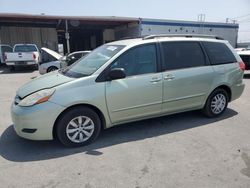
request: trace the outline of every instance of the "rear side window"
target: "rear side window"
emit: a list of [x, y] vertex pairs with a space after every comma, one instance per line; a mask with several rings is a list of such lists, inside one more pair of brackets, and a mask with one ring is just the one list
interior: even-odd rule
[[164, 42], [166, 43], [162, 43], [162, 48], [164, 59], [164, 69], [166, 70], [170, 70], [177, 69], [194, 67], [203, 66], [206, 64], [205, 61], [205, 57], [200, 45], [198, 42]]
[[203, 44], [209, 57], [211, 64], [216, 65], [222, 64], [233, 63], [237, 61], [235, 57], [231, 51], [226, 45], [227, 44], [222, 43], [208, 42], [203, 42]]

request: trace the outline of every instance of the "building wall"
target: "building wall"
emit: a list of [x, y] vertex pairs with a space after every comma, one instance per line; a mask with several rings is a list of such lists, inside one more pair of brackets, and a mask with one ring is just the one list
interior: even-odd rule
[[115, 40], [115, 30], [113, 29], [105, 29], [103, 32], [103, 43], [107, 43]]
[[118, 39], [126, 38], [139, 37], [140, 35], [140, 25], [137, 23], [134, 23], [130, 24], [118, 27], [115, 28], [115, 40], [120, 40]]
[[227, 40], [231, 43], [232, 46], [236, 47], [238, 34], [238, 25], [236, 24], [225, 24], [219, 23], [197, 22], [176, 21], [166, 20], [144, 19], [142, 19], [141, 22], [141, 36], [157, 34], [197, 34], [214, 35], [219, 36]]
[[36, 44], [39, 48], [43, 47], [47, 47], [54, 50], [57, 50], [58, 46], [57, 32], [55, 28], [48, 28], [28, 27], [16, 27], [2, 26], [0, 30], [0, 36], [2, 45], [3, 44], [8, 44], [12, 46], [19, 43], [32, 43]]

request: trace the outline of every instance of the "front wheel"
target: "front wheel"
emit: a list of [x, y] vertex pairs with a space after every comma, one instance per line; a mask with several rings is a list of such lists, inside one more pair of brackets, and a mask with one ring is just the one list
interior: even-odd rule
[[96, 112], [89, 108], [83, 107], [77, 107], [72, 109], [67, 112], [61, 117], [57, 123], [56, 128], [56, 130], [57, 136], [60, 142], [66, 146], [73, 147], [81, 146], [89, 144], [95, 140], [98, 136], [101, 130], [101, 122], [99, 117]]
[[219, 89], [214, 90], [210, 95], [207, 100], [205, 105], [203, 109], [203, 112], [206, 116], [211, 117], [216, 117], [222, 114], [223, 114], [227, 107], [229, 98], [228, 95], [228, 93], [223, 89], [219, 88]]

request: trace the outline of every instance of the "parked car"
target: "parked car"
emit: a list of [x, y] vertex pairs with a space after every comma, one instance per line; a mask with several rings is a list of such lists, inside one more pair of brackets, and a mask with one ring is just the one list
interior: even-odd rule
[[40, 74], [44, 74], [49, 72], [54, 71], [58, 69], [63, 68], [72, 64], [76, 61], [90, 52], [91, 51], [79, 51], [71, 53], [66, 56], [62, 56], [62, 55], [54, 51], [47, 48], [42, 48], [42, 50], [43, 50], [54, 57], [55, 59], [54, 61], [46, 62], [41, 62], [39, 65], [39, 72]]
[[90, 53], [92, 51], [78, 51], [71, 53], [66, 56], [65, 57], [65, 61], [67, 66], [70, 66], [71, 65], [78, 60], [84, 56]]
[[38, 47], [34, 44], [16, 44], [15, 46], [14, 44], [13, 52], [6, 52], [5, 55], [5, 61], [8, 66], [12, 69], [15, 69], [15, 67], [20, 66], [29, 66], [38, 67], [38, 63], [40, 59], [40, 53]]
[[150, 118], [187, 111], [200, 109], [209, 117], [216, 117], [224, 113], [227, 107], [228, 103], [240, 97], [244, 89], [243, 77], [244, 71], [244, 64], [239, 56], [227, 41], [218, 39], [199, 36], [157, 36], [118, 41], [106, 44], [96, 49], [87, 56], [66, 69], [49, 73], [32, 80], [19, 89], [12, 105], [11, 112], [15, 130], [18, 135], [25, 138], [35, 140], [50, 140], [57, 137], [65, 146], [81, 146], [93, 142], [98, 136], [101, 130], [120, 124]]
[[51, 58], [47, 59], [44, 59], [45, 54], [43, 53], [42, 57], [43, 57], [42, 61], [39, 64], [39, 73], [42, 74], [43, 74], [54, 71], [58, 69], [62, 68], [61, 62], [60, 61], [63, 57], [62, 55], [50, 49], [44, 47], [40, 49], [43, 50], [41, 51], [46, 53], [46, 55], [50, 55], [52, 58], [51, 60]]
[[235, 48], [236, 53], [237, 52], [246, 50], [246, 48]]
[[244, 48], [235, 48], [236, 53], [237, 52], [241, 51], [250, 50], [250, 45]]
[[3, 64], [5, 64], [4, 55], [5, 52], [12, 52], [13, 50], [13, 48], [11, 46], [3, 44], [0, 44], [0, 65]]
[[236, 52], [239, 54], [246, 66], [246, 70], [250, 70], [250, 49], [242, 51], [240, 51]]

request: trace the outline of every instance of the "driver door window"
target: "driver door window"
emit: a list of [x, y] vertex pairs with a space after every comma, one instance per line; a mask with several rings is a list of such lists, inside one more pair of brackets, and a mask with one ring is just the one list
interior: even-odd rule
[[119, 57], [114, 63], [111, 67], [111, 69], [116, 68], [124, 68], [126, 75], [126, 76], [141, 75], [139, 74], [155, 73], [157, 70], [157, 64], [156, 51], [156, 47], [153, 43], [148, 45], [140, 46], [132, 49], [127, 52]]

